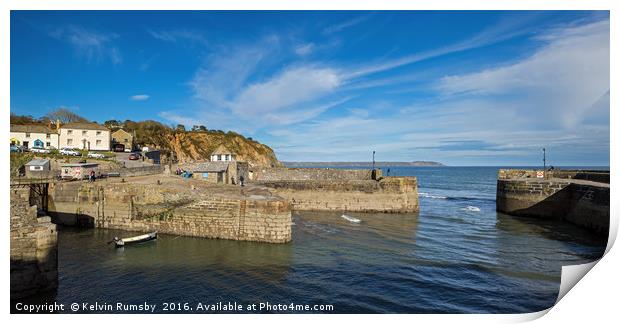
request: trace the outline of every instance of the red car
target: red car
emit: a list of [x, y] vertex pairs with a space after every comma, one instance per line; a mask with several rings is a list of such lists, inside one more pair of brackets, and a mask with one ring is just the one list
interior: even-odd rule
[[128, 158], [130, 160], [139, 160], [141, 156], [139, 153], [131, 153]]

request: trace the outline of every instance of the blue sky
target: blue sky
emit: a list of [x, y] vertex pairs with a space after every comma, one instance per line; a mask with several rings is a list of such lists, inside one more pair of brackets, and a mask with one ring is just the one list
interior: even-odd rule
[[609, 165], [610, 136], [609, 131], [609, 12], [543, 11], [389, 12], [341, 11], [337, 12], [63, 11], [12, 11], [11, 16], [11, 112], [39, 116], [59, 107], [68, 107], [86, 118], [102, 122], [109, 119], [157, 120], [166, 124], [203, 125], [210, 129], [234, 130], [271, 146], [282, 161], [367, 161], [375, 149], [379, 161], [435, 160], [451, 165], [540, 165], [542, 146], [547, 148], [551, 165]]

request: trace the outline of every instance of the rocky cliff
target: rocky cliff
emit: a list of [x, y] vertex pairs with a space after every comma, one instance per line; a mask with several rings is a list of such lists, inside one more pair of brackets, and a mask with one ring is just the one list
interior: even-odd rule
[[159, 146], [174, 153], [179, 162], [189, 162], [199, 160], [208, 160], [213, 152], [222, 145], [232, 152], [237, 155], [237, 160], [247, 162], [252, 166], [279, 166], [281, 165], [272, 149], [265, 145], [236, 133], [230, 132], [226, 133], [220, 132], [176, 132], [165, 135], [165, 140], [161, 142]]

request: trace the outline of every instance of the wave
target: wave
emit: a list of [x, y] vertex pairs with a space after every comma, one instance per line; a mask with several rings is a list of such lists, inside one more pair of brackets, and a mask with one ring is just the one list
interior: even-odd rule
[[479, 212], [481, 211], [479, 207], [473, 206], [468, 206], [460, 209], [466, 211], [471, 212]]
[[419, 196], [427, 198], [436, 199], [448, 199], [448, 197], [444, 196], [431, 194], [423, 192], [419, 192]]
[[472, 201], [491, 202], [495, 202], [495, 198], [470, 197], [454, 196], [445, 196], [437, 194], [422, 192], [418, 192], [419, 197], [434, 199], [438, 199], [456, 201]]

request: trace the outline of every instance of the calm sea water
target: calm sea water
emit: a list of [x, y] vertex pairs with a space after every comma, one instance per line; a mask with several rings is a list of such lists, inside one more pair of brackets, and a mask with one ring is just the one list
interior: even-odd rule
[[362, 220], [360, 224], [351, 223], [341, 218], [339, 213], [294, 212], [293, 239], [290, 244], [269, 244], [160, 235], [157, 241], [120, 249], [105, 244], [111, 237], [133, 235], [122, 231], [62, 228], [59, 233], [59, 287], [56, 294], [39, 298], [67, 304], [78, 302], [157, 304], [160, 312], [162, 303], [214, 304], [218, 302], [333, 305], [335, 313], [514, 313], [538, 311], [554, 305], [558, 292], [562, 266], [589, 262], [602, 256], [607, 241], [568, 224], [507, 216], [495, 211], [496, 167], [429, 167], [399, 168], [390, 168], [390, 175], [413, 175], [419, 178], [420, 212], [416, 214], [372, 214], [346, 213]]

